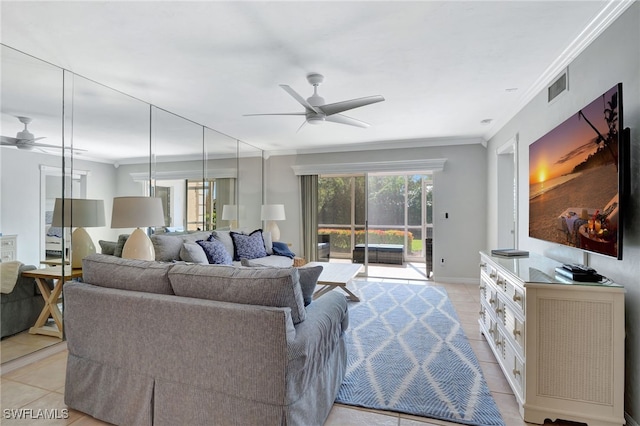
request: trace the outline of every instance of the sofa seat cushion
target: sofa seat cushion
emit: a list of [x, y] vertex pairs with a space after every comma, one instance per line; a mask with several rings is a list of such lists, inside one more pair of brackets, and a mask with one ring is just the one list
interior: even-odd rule
[[[253, 259], [249, 260], [253, 265], [251, 266], [279, 267], [283, 267], [284, 268], [293, 266], [293, 259], [287, 257], [276, 255], [270, 255], [265, 257]], [[234, 263], [235, 266], [241, 266], [243, 260], [248, 262], [248, 259], [242, 259], [239, 261]]]
[[252, 305], [290, 308], [293, 323], [297, 324], [305, 320], [306, 312], [300, 284], [298, 271], [294, 268], [240, 268], [229, 266], [186, 265], [177, 264], [169, 272], [169, 278], [174, 294], [181, 296]]
[[83, 281], [97, 286], [152, 293], [165, 294], [174, 294], [167, 274], [174, 264], [150, 261], [127, 259], [101, 254], [93, 254], [83, 258]]

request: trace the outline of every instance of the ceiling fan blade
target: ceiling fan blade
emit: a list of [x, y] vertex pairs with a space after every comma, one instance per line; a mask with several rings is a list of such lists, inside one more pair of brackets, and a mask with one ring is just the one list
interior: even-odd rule
[[0, 137], [1, 141], [1, 144], [4, 145], [15, 145], [18, 141], [18, 139], [11, 137], [2, 136]]
[[307, 109], [311, 110], [316, 113], [320, 113], [322, 111], [319, 111], [317, 107], [312, 106], [309, 102], [300, 95], [293, 89], [290, 86], [281, 84], [280, 87], [282, 88]]
[[348, 110], [356, 108], [383, 101], [385, 100], [383, 96], [379, 95], [374, 95], [372, 96], [364, 97], [325, 105], [318, 107], [322, 112], [328, 116]]
[[337, 123], [350, 125], [363, 128], [367, 128], [370, 127], [370, 124], [341, 114], [334, 114], [332, 115], [327, 115], [324, 120], [327, 121]]
[[305, 119], [296, 131], [297, 134], [305, 125], [307, 123], [306, 119]]
[[37, 137], [39, 138], [35, 138], [31, 140], [34, 141], [34, 142], [38, 140], [44, 139], [47, 137]]
[[307, 113], [303, 112], [297, 112], [293, 113], [269, 113], [249, 114], [245, 114], [242, 116], [257, 116], [276, 115], [291, 115], [293, 116], [304, 115]]

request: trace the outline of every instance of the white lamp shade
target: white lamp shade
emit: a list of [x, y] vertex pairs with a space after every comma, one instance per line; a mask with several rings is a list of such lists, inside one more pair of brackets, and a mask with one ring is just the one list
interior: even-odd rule
[[92, 199], [57, 198], [55, 202], [52, 220], [52, 226], [59, 227], [96, 227], [105, 226], [104, 200]]
[[267, 205], [262, 205], [261, 210], [261, 220], [286, 220], [284, 205], [280, 204], [270, 204], [272, 205], [265, 204]]
[[221, 220], [236, 220], [238, 211], [237, 210], [237, 205], [223, 205]]
[[161, 198], [151, 197], [132, 196], [128, 197], [114, 197], [113, 203], [111, 228], [128, 228], [158, 226], [164, 226], [164, 215]]
[[81, 268], [83, 258], [96, 252], [95, 246], [85, 227], [96, 227], [105, 226], [104, 200], [92, 199], [56, 198], [54, 206], [54, 210], [52, 220], [52, 226], [61, 227], [77, 227], [71, 236], [71, 262], [72, 268]]

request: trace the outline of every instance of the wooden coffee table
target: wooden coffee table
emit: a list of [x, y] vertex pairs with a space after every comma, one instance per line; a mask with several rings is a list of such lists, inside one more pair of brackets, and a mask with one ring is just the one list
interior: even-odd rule
[[[43, 309], [34, 326], [30, 328], [29, 334], [42, 334], [57, 337], [62, 339], [63, 335], [63, 329], [62, 314], [57, 306], [58, 300], [62, 292], [64, 282], [82, 276], [82, 269], [73, 269], [70, 267], [65, 267], [64, 274], [61, 266], [55, 266], [42, 269], [37, 269], [23, 272], [22, 276], [34, 278], [45, 301]], [[54, 279], [54, 288], [51, 292], [45, 280], [48, 279]], [[50, 315], [54, 320], [57, 327], [47, 326], [46, 323]]]
[[359, 298], [346, 287], [360, 271], [362, 267], [360, 264], [346, 263], [311, 262], [304, 266], [322, 266], [323, 270], [319, 277], [317, 284], [322, 287], [314, 293], [313, 299], [316, 299], [337, 287], [347, 293], [348, 300], [359, 302]]

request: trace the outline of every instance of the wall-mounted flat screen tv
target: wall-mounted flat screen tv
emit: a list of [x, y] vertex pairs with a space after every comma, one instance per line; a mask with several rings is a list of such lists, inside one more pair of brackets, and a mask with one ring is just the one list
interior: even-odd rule
[[624, 198], [623, 186], [625, 173], [625, 141], [622, 122], [622, 84], [619, 83], [529, 146], [529, 233], [530, 237], [622, 259], [622, 205]]

